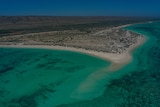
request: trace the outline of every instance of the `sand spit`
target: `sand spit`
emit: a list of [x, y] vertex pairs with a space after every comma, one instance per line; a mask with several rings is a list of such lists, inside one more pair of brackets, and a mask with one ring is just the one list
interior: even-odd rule
[[67, 47], [61, 46], [54, 46], [38, 45], [25, 45], [21, 44], [17, 45], [0, 45], [0, 47], [7, 48], [30, 48], [45, 49], [60, 50], [71, 51], [78, 52], [90, 55], [106, 60], [111, 62], [112, 63], [110, 67], [109, 68], [110, 70], [114, 70], [118, 69], [128, 63], [132, 60], [132, 57], [131, 52], [137, 47], [144, 43], [146, 39], [144, 37], [140, 37], [138, 40], [138, 42], [130, 47], [124, 52], [120, 54], [116, 54], [103, 52], [100, 52], [89, 50], [84, 49], [80, 48]]
[[[42, 44], [34, 44], [34, 41], [30, 40], [26, 43], [21, 41], [22, 42], [13, 43], [15, 42], [9, 42], [9, 45], [8, 42], [10, 39], [9, 39], [5, 42], [0, 42], [0, 47], [20, 48], [36, 48], [47, 49], [60, 50], [73, 51], [82, 53], [94, 56], [111, 62], [111, 64], [108, 68], [109, 71], [114, 71], [119, 69], [130, 62], [131, 60], [132, 62], [132, 55], [131, 55], [133, 50], [144, 43], [146, 39], [147, 38], [143, 36], [127, 30], [127, 31], [118, 32], [117, 31], [120, 30], [121, 30], [125, 27], [132, 25], [130, 24], [126, 24], [128, 25], [123, 25], [121, 26], [108, 28], [104, 30], [99, 31], [91, 35], [99, 38], [96, 39], [101, 38], [103, 39], [101, 40], [97, 40], [94, 38], [90, 38], [90, 36], [86, 39], [90, 39], [88, 42], [87, 40], [85, 45], [85, 43], [84, 42], [84, 47], [77, 47], [78, 44], [79, 46], [83, 44], [79, 41], [73, 41], [71, 42], [75, 42], [73, 46], [67, 45], [61, 45], [66, 43], [64, 42], [59, 45], [53, 44], [46, 45], [45, 42]], [[109, 41], [105, 41], [105, 38], [107, 38], [109, 34], [115, 36], [113, 39], [109, 39], [110, 42], [114, 43], [115, 44], [109, 45], [111, 46], [103, 47], [107, 44], [104, 43]], [[124, 42], [122, 46], [120, 47], [118, 46], [122, 43], [115, 43], [113, 42], [117, 42], [115, 40], [118, 36], [118, 39], [123, 39]], [[107, 50], [111, 47], [116, 47], [111, 49], [116, 50], [118, 51], [110, 52], [104, 51]], [[21, 38], [22, 35], [14, 35], [10, 37], [17, 38]], [[92, 49], [87, 49], [88, 45], [89, 42], [91, 42], [89, 45], [95, 47]], [[120, 37], [123, 36], [125, 39], [130, 38], [128, 41], [124, 41], [124, 39]], [[105, 42], [101, 44], [96, 47], [96, 43], [102, 43], [100, 42]], [[90, 40], [94, 41], [93, 40], [98, 41], [93, 43]], [[84, 40], [84, 36], [82, 34], [81, 36]], [[101, 50], [100, 52], [101, 48], [103, 48], [102, 51]], [[1, 39], [3, 40], [3, 36]], [[122, 47], [124, 44], [124, 48]], [[45, 31], [44, 35], [46, 33]], [[114, 33], [117, 32], [117, 33], [116, 34]], [[121, 33], [123, 34], [118, 34]], [[35, 33], [34, 35], [36, 36]], [[79, 39], [81, 38], [76, 38]], [[40, 34], [39, 32], [38, 34]], [[30, 35], [29, 33], [28, 35]], [[43, 35], [43, 32], [42, 33]], [[132, 36], [133, 35], [135, 36]], [[27, 41], [27, 38], [26, 39]], [[135, 38], [137, 39], [134, 39]], [[103, 50], [104, 49], [106, 50]]]
[[[106, 80], [104, 83], [104, 79], [107, 79], [108, 73], [117, 71], [119, 69], [123, 67], [127, 64], [131, 62], [133, 58], [132, 57], [132, 51], [136, 50], [134, 49], [136, 48], [143, 44], [146, 40], [146, 37], [142, 36], [136, 36], [136, 42], [133, 42], [130, 46], [120, 53], [109, 53], [101, 51], [91, 50], [86, 50], [88, 49], [74, 47], [64, 46], [45, 45], [28, 45], [21, 43], [5, 45], [1, 45], [0, 43], [0, 47], [5, 48], [27, 48], [42, 49], [59, 50], [68, 51], [72, 51], [81, 53], [89, 55], [100, 58], [107, 61], [109, 61], [112, 63], [108, 66], [110, 67], [103, 68], [89, 75], [85, 80], [81, 82], [75, 90], [71, 93], [70, 98], [79, 99], [87, 99], [94, 98], [101, 95], [102, 94], [104, 90], [104, 85], [106, 84]], [[103, 33], [103, 32], [107, 32], [114, 29], [116, 30], [117, 28], [116, 26], [116, 28], [108, 29], [101, 31], [97, 32], [96, 35], [99, 35]], [[129, 25], [119, 26], [118, 29], [128, 26]], [[132, 33], [127, 34], [126, 32], [126, 37], [129, 37]], [[100, 89], [102, 90], [99, 90]]]

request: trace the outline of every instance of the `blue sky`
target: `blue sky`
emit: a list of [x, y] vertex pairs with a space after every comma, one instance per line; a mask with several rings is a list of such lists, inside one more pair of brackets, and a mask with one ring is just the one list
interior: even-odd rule
[[160, 0], [0, 0], [0, 14], [1, 16], [8, 15], [39, 15], [58, 16], [160, 16]]

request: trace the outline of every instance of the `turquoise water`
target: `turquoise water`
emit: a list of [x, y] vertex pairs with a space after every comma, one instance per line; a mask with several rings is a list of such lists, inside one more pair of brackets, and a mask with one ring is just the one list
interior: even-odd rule
[[65, 103], [65, 104], [73, 102], [81, 101], [82, 99], [73, 98], [76, 97], [76, 92], [74, 92], [81, 83], [91, 74], [109, 65], [109, 62], [90, 56], [72, 52], [65, 51], [61, 51], [33, 49], [22, 49], [4, 48], [0, 48], [0, 59], [1, 57], [0, 64], [0, 107], [37, 107], [35, 106], [44, 107], [49, 107]]
[[59, 106], [60, 107], [160, 107], [160, 44], [160, 22], [154, 22], [152, 23], [138, 24], [125, 28], [125, 29], [133, 31], [137, 33], [139, 33], [144, 34], [147, 38], [147, 42], [143, 45], [138, 48], [133, 52], [133, 56], [134, 58], [132, 62], [123, 68], [109, 75], [113, 78], [109, 81], [109, 83], [105, 85], [106, 88], [102, 95], [94, 99], [86, 101], [79, 102], [71, 104]]
[[139, 24], [124, 28], [132, 31], [143, 34], [147, 37], [147, 42], [143, 45], [136, 49], [133, 53], [133, 61], [120, 70], [114, 72], [110, 72], [106, 71], [106, 67], [109, 66], [109, 62], [93, 57], [86, 55], [72, 52], [64, 51], [60, 51], [33, 49], [23, 49], [1, 48], [0, 51], [0, 107], [55, 107], [53, 106], [62, 107], [160, 107], [160, 44], [160, 22], [155, 22], [151, 23]]

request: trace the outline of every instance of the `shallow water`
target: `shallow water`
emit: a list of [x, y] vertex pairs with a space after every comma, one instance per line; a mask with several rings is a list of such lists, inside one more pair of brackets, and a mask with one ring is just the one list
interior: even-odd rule
[[[22, 49], [4, 48], [0, 48], [0, 102], [0, 106], [3, 107], [11, 106], [16, 107], [37, 107], [35, 106], [43, 107], [49, 107], [61, 104], [66, 103], [81, 101], [82, 98], [77, 99], [78, 92], [76, 91], [80, 84], [82, 84], [88, 76], [94, 72], [99, 71], [103, 68], [107, 67], [109, 64], [109, 62], [90, 56], [78, 53], [66, 51], [59, 51], [40, 49]], [[82, 89], [79, 91], [86, 91], [87, 88]], [[92, 97], [99, 93], [92, 93]], [[83, 94], [83, 97], [88, 95]]]
[[123, 68], [109, 75], [108, 78], [112, 78], [106, 86], [105, 85], [106, 88], [103, 94], [103, 95], [92, 100], [84, 101], [76, 103], [66, 105], [58, 106], [60, 107], [160, 107], [160, 44], [160, 22], [155, 22], [153, 23], [138, 24], [125, 28], [125, 29], [133, 31], [139, 33], [144, 34], [147, 38], [147, 42], [143, 45], [138, 48], [133, 52], [133, 56], [134, 58], [132, 62]]
[[0, 51], [0, 106], [5, 107], [11, 106], [14, 107], [51, 107], [55, 106], [62, 107], [160, 107], [160, 44], [160, 22], [156, 22], [152, 23], [139, 24], [124, 28], [139, 33], [147, 35], [147, 42], [142, 46], [136, 49], [133, 53], [133, 61], [118, 71], [109, 73], [105, 68], [109, 65], [109, 62], [90, 56], [72, 52], [64, 51], [60, 51], [33, 49], [21, 49], [1, 48]]

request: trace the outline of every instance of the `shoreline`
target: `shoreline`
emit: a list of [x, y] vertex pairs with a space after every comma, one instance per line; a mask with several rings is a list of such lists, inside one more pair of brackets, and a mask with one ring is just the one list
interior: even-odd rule
[[[111, 78], [107, 78], [108, 74], [108, 73], [115, 72], [125, 66], [132, 61], [133, 57], [132, 52], [137, 48], [142, 45], [146, 42], [146, 38], [145, 36], [139, 37], [141, 38], [138, 38], [136, 43], [127, 48], [126, 51], [120, 54], [116, 54], [103, 52], [100, 52], [88, 50], [78, 48], [59, 46], [55, 46], [37, 45], [25, 45], [21, 44], [17, 45], [0, 45], [0, 47], [5, 48], [21, 48], [38, 49], [42, 49], [59, 50], [76, 52], [89, 55], [94, 57], [99, 58], [103, 60], [109, 61], [111, 64], [108, 66], [100, 69], [92, 73], [85, 78], [71, 93], [69, 97], [72, 98], [82, 100], [80, 99], [90, 100], [90, 99], [98, 97], [102, 95], [105, 89], [104, 87], [106, 84], [107, 83], [103, 81], [109, 81], [110, 79]], [[97, 92], [98, 89], [98, 94]], [[100, 92], [99, 90], [100, 88]]]
[[[138, 38], [136, 43], [132, 45], [123, 52], [119, 54], [110, 53], [104, 52], [100, 51], [102, 52], [92, 50], [88, 50], [81, 48], [70, 47], [64, 46], [45, 45], [24, 45], [23, 43], [15, 44], [4, 45], [0, 45], [0, 48], [28, 48], [43, 49], [56, 50], [69, 51], [76, 52], [80, 53], [85, 54], [96, 57], [97, 58], [99, 58], [103, 60], [109, 61], [111, 63], [109, 67], [107, 67], [107, 72], [108, 70], [111, 71], [115, 71], [123, 67], [132, 61], [133, 56], [132, 55], [133, 51], [137, 48], [144, 44], [148, 39], [146, 35], [140, 34], [141, 36]], [[130, 26], [136, 24], [142, 24], [140, 23], [136, 23], [132, 24], [127, 24], [111, 28], [112, 29], [122, 29], [128, 26]], [[99, 32], [104, 32], [109, 30], [111, 29], [106, 29]], [[134, 33], [138, 34], [140, 33], [135, 32], [131, 30], [126, 30], [129, 31], [130, 31]]]
[[[145, 43], [147, 39], [145, 35], [138, 37], [137, 41], [136, 43], [132, 45], [123, 52], [120, 54], [116, 54], [104, 52], [100, 52], [91, 50], [88, 50], [80, 48], [68, 47], [60, 46], [56, 46], [38, 45], [25, 45], [21, 44], [13, 45], [15, 44], [9, 45], [0, 45], [0, 48], [20, 48], [37, 49], [41, 49], [58, 50], [67, 51], [76, 52], [84, 54], [105, 60], [110, 62], [110, 65], [100, 69], [94, 72], [89, 75], [79, 84], [78, 85], [71, 93], [69, 97], [72, 98], [82, 100], [80, 99], [90, 100], [90, 99], [98, 97], [102, 95], [106, 87], [104, 89], [104, 87], [106, 84], [107, 83], [103, 81], [110, 81], [110, 78], [107, 78], [109, 72], [110, 73], [115, 72], [120, 69], [124, 67], [132, 61], [133, 57], [133, 51], [135, 51], [135, 49], [139, 47]], [[98, 89], [98, 94], [97, 92]]]
[[69, 47], [59, 46], [55, 46], [39, 45], [25, 45], [21, 44], [15, 45], [0, 45], [0, 48], [29, 48], [42, 49], [59, 50], [70, 51], [77, 52], [81, 52], [79, 53], [90, 55], [95, 57], [100, 58], [103, 60], [105, 60], [111, 62], [111, 64], [108, 69], [111, 71], [114, 71], [119, 69], [127, 64], [132, 61], [132, 51], [133, 51], [140, 46], [146, 41], [146, 37], [144, 36], [138, 39], [137, 43], [130, 46], [127, 50], [120, 54], [115, 54], [111, 53], [101, 52], [89, 50], [84, 49], [80, 48]]

